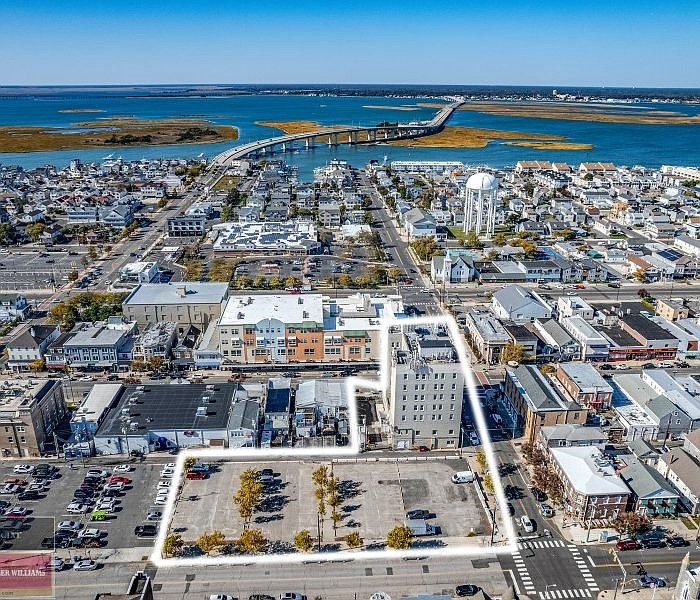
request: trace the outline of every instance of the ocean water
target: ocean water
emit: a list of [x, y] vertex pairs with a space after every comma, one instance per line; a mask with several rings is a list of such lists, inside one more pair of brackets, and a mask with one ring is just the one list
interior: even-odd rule
[[[90, 89], [72, 88], [40, 93], [18, 90], [6, 95], [0, 94], [0, 125], [40, 125], [76, 130], [81, 122], [108, 119], [117, 116], [129, 116], [141, 119], [162, 119], [182, 117], [194, 117], [239, 127], [239, 138], [234, 144], [277, 135], [278, 131], [255, 124], [259, 121], [315, 120], [324, 125], [372, 125], [382, 121], [408, 121], [430, 119], [436, 111], [425, 108], [410, 111], [396, 110], [391, 107], [411, 107], [424, 99], [371, 96], [311, 96], [286, 94], [171, 96], [137, 94], [131, 89]], [[565, 161], [575, 165], [583, 161], [602, 160], [618, 164], [657, 167], [663, 164], [700, 165], [700, 125], [658, 125], [606, 123], [481, 114], [473, 111], [457, 111], [448, 124], [493, 129], [562, 135], [572, 142], [594, 144], [594, 149], [581, 151], [553, 151], [509, 146], [497, 141], [482, 149], [440, 149], [379, 146], [340, 146], [333, 148], [319, 146], [311, 151], [300, 150], [283, 155], [286, 161], [298, 166], [301, 178], [309, 178], [314, 167], [339, 157], [358, 167], [370, 160], [459, 160], [468, 164], [501, 167], [513, 165], [519, 160], [532, 159]], [[64, 166], [74, 157], [86, 162], [97, 161], [110, 154], [129, 160], [160, 157], [196, 157], [201, 153], [209, 157], [231, 147], [232, 143], [224, 143], [146, 147], [126, 147], [27, 153], [0, 153], [0, 164], [16, 164], [28, 168], [49, 164]], [[700, 105], [657, 102], [652, 104], [636, 104], [631, 109], [669, 110], [689, 115], [700, 115]], [[65, 112], [83, 109], [101, 111], [87, 113]]]

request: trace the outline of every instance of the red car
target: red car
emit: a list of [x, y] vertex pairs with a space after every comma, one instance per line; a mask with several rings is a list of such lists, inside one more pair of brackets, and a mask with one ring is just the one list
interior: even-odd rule
[[205, 479], [206, 475], [206, 473], [197, 471], [188, 471], [186, 474], [186, 479], [193, 480], [201, 480]]
[[25, 486], [27, 483], [27, 481], [16, 478], [7, 478], [9, 479], [5, 479], [4, 483], [7, 484], [12, 485]]
[[420, 453], [428, 452], [431, 450], [426, 446], [423, 445], [415, 447], [415, 451], [421, 452]]
[[129, 478], [121, 476], [112, 476], [108, 481], [108, 483], [122, 483], [126, 485], [131, 483], [131, 481]]
[[581, 284], [577, 284], [573, 286], [575, 287], [573, 288], [578, 289], [585, 289], [585, 286]]
[[629, 540], [622, 540], [617, 542], [616, 547], [618, 551], [633, 550], [638, 550], [641, 546], [638, 541], [631, 539]]

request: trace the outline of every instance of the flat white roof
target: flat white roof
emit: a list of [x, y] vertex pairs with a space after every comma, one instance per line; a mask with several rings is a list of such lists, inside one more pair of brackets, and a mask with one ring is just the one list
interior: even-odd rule
[[79, 422], [84, 418], [88, 421], [97, 420], [111, 404], [115, 397], [122, 388], [122, 384], [104, 383], [106, 384], [99, 383], [94, 385], [87, 397], [73, 415], [72, 421]]
[[220, 327], [236, 325], [255, 324], [272, 319], [278, 320], [285, 324], [290, 324], [308, 322], [323, 323], [323, 303], [321, 294], [301, 294], [297, 295], [285, 294], [267, 294], [263, 295], [239, 296], [230, 296], [219, 322]]
[[551, 456], [560, 466], [576, 491], [587, 496], [606, 495], [625, 495], [631, 493], [623, 481], [619, 478], [609, 460], [604, 458], [601, 452], [595, 447], [585, 446], [582, 447], [550, 448]]

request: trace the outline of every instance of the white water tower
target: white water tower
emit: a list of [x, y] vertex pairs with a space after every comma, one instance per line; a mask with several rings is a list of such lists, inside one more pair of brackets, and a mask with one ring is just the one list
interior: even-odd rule
[[478, 172], [469, 177], [465, 187], [464, 210], [464, 232], [475, 231], [478, 235], [484, 232], [489, 238], [494, 234], [498, 189], [498, 181], [493, 175], [483, 172]]

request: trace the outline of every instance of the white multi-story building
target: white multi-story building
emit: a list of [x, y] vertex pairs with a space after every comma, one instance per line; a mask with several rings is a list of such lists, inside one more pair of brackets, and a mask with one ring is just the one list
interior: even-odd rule
[[433, 449], [458, 447], [460, 443], [460, 432], [461, 414], [464, 389], [464, 376], [452, 341], [445, 331], [437, 329], [434, 334], [420, 335], [414, 332], [391, 334], [394, 338], [392, 342], [393, 349], [389, 365], [388, 387], [385, 396], [385, 408], [391, 430], [390, 436], [393, 447], [406, 449], [415, 446], [426, 446]]

